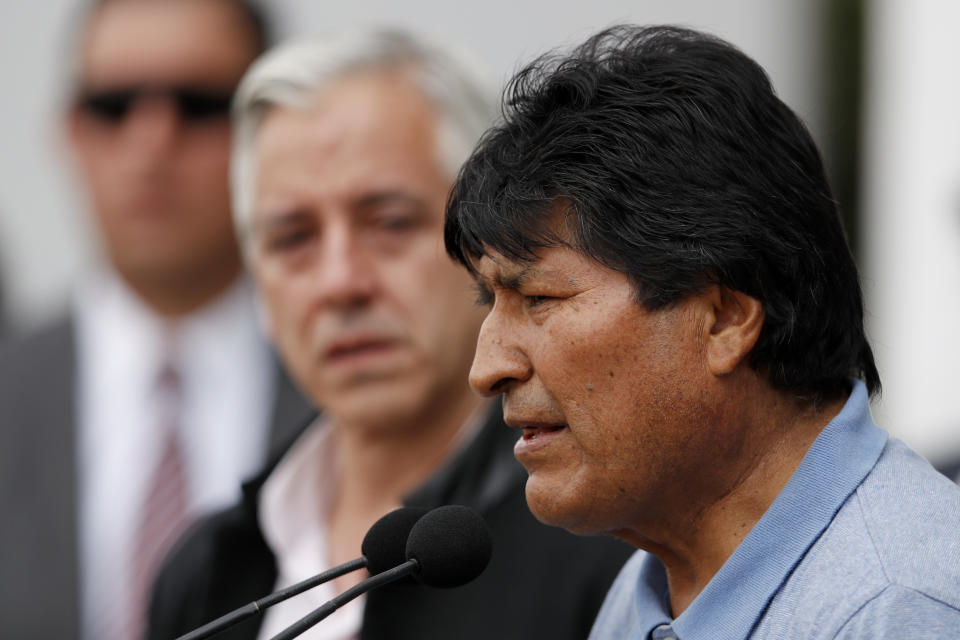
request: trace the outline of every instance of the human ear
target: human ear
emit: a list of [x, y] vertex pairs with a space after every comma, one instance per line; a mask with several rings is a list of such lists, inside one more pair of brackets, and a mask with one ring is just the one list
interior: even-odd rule
[[757, 342], [763, 325], [764, 315], [763, 307], [759, 300], [739, 291], [720, 286], [714, 286], [707, 293], [705, 297], [710, 306], [706, 354], [708, 367], [715, 376], [723, 376], [729, 374], [746, 358]]

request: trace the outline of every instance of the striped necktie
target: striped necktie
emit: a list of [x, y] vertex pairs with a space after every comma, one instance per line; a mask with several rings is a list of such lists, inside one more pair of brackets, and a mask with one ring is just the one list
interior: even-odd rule
[[179, 424], [182, 401], [181, 379], [173, 366], [165, 365], [161, 370], [157, 385], [161, 408], [158, 426], [161, 433], [160, 443], [162, 447], [142, 509], [137, 534], [135, 553], [131, 563], [131, 601], [126, 637], [132, 640], [143, 638], [153, 583], [164, 557], [188, 523], [188, 488], [184, 456], [181, 445]]

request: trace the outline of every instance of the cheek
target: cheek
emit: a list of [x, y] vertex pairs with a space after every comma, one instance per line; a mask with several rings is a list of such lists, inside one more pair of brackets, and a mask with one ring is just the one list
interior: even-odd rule
[[645, 348], [646, 341], [625, 339], [623, 331], [604, 330], [603, 321], [597, 321], [597, 332], [577, 332], [561, 327], [549, 332], [558, 339], [549, 341], [540, 351], [536, 370], [564, 414], [579, 448], [580, 463], [596, 471], [611, 470], [618, 466], [633, 467], [655, 444], [662, 425], [669, 420], [667, 414], [672, 401], [664, 391], [680, 383], [672, 370], [673, 364], [670, 358], [659, 359]]
[[261, 265], [255, 269], [255, 276], [260, 294], [263, 300], [269, 330], [275, 341], [279, 344], [295, 346], [300, 339], [299, 327], [303, 325], [308, 299], [303, 276], [292, 275], [275, 264]]
[[609, 330], [601, 317], [585, 323], [554, 323], [546, 328], [545, 337], [533, 353], [534, 368], [558, 402], [570, 404], [568, 408], [581, 417], [588, 418], [598, 411], [612, 408], [615, 414], [630, 404], [630, 397], [643, 367], [643, 354], [632, 341], [625, 339], [623, 330]]
[[228, 127], [209, 126], [203, 129], [187, 132], [186, 137], [181, 139], [183, 145], [180, 149], [183, 163], [205, 168], [211, 171], [228, 167], [230, 154], [230, 132]]
[[433, 349], [456, 349], [455, 345], [450, 344], [451, 337], [462, 335], [464, 323], [480, 325], [475, 319], [480, 311], [473, 303], [472, 283], [465, 271], [453, 264], [432, 239], [418, 246], [402, 259], [386, 264], [381, 271], [383, 282], [394, 307], [402, 314], [408, 330], [419, 342], [433, 345]]
[[84, 155], [79, 167], [84, 179], [85, 185], [95, 200], [95, 208], [111, 210], [122, 202], [123, 196], [131, 189], [126, 179], [117, 179], [123, 169], [118, 166], [115, 160], [98, 153], [89, 153]]
[[227, 213], [226, 219], [230, 221], [228, 167], [228, 158], [226, 154], [207, 151], [199, 158], [193, 158], [176, 165], [176, 178], [181, 189], [189, 194], [190, 200], [213, 208], [219, 219], [223, 211]]

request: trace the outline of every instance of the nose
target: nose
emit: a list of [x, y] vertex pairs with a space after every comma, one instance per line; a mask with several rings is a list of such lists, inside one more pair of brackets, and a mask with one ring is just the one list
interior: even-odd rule
[[155, 97], [141, 99], [134, 104], [123, 125], [123, 134], [130, 148], [137, 149], [142, 155], [150, 155], [170, 147], [175, 141], [180, 128], [176, 105], [172, 101]]
[[526, 382], [532, 375], [532, 367], [519, 339], [520, 332], [509, 328], [505, 319], [494, 309], [488, 315], [481, 326], [477, 347], [469, 376], [469, 383], [476, 392], [484, 396], [492, 396], [509, 391], [512, 386]]
[[341, 309], [360, 308], [369, 303], [376, 290], [376, 266], [366, 250], [364, 244], [357, 239], [354, 232], [344, 226], [333, 226], [327, 230], [322, 241], [321, 256], [317, 262], [314, 277], [314, 292], [320, 302], [326, 306]]

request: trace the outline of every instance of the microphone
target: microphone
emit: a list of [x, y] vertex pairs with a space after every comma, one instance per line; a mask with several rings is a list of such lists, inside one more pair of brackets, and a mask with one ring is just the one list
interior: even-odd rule
[[179, 640], [200, 640], [210, 637], [262, 612], [276, 604], [335, 578], [365, 567], [374, 575], [405, 562], [407, 539], [416, 522], [429, 511], [423, 507], [403, 507], [387, 513], [371, 526], [361, 544], [362, 556], [333, 568], [232, 611], [176, 639]]
[[410, 575], [425, 585], [444, 588], [460, 586], [479, 576], [488, 564], [492, 551], [492, 541], [490, 531], [482, 517], [470, 508], [459, 505], [446, 505], [432, 510], [418, 520], [410, 530], [406, 545], [406, 562], [368, 578], [334, 598], [274, 636], [271, 640], [292, 640], [331, 614], [340, 607], [368, 591]]
[[492, 552], [492, 536], [486, 523], [476, 511], [461, 505], [448, 505], [434, 509], [425, 515], [411, 528], [406, 544], [406, 556], [409, 562], [416, 562], [417, 566], [413, 573], [414, 578], [428, 586], [447, 588], [457, 587], [470, 582], [481, 574], [489, 562]]
[[429, 509], [421, 507], [402, 507], [389, 512], [372, 525], [365, 536], [361, 544], [361, 550], [362, 556], [371, 575], [376, 575], [405, 561], [407, 543], [410, 533], [418, 521], [428, 513]]

